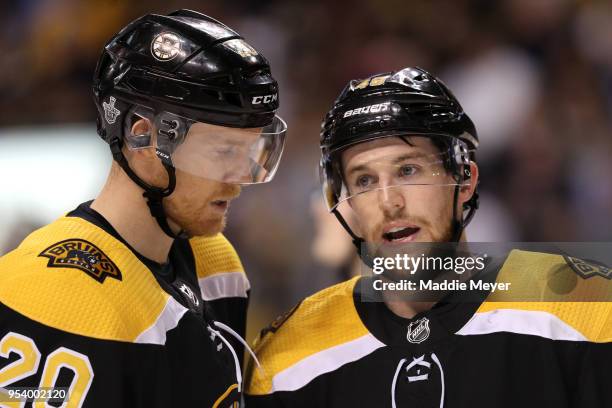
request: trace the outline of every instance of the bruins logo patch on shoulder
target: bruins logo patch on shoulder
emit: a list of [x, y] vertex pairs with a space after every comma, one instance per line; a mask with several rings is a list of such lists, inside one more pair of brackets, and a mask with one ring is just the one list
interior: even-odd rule
[[564, 258], [570, 268], [584, 279], [590, 278], [594, 276], [600, 276], [606, 279], [612, 280], [612, 269], [601, 263], [595, 261], [589, 260], [585, 260], [573, 257], [568, 256], [564, 256]]
[[85, 240], [79, 239], [68, 239], [54, 244], [43, 251], [38, 255], [49, 259], [47, 267], [56, 267], [73, 268], [78, 269], [86, 273], [97, 281], [103, 283], [107, 276], [122, 281], [121, 273], [117, 266], [111, 261], [109, 257], [93, 244]]

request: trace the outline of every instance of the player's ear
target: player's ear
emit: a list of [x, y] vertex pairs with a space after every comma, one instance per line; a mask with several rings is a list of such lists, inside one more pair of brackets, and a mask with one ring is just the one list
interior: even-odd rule
[[462, 185], [459, 192], [458, 203], [461, 207], [463, 203], [468, 201], [473, 195], [478, 183], [479, 177], [479, 170], [476, 162], [470, 161], [469, 169], [465, 169], [470, 173], [469, 183]]
[[131, 168], [142, 180], [151, 185], [160, 187], [168, 185], [168, 176], [160, 160], [157, 156], [155, 147], [156, 143], [154, 127], [151, 121], [145, 118], [139, 118], [132, 123], [130, 133], [125, 135], [125, 142], [123, 148], [123, 152]]
[[137, 137], [143, 135], [151, 135], [153, 127], [151, 123], [148, 119], [144, 118], [140, 118], [133, 123], [130, 130], [131, 136], [135, 136]]
[[155, 158], [155, 150], [147, 148], [145, 147], [153, 147], [155, 144], [153, 125], [149, 119], [141, 117], [132, 123], [129, 134], [125, 135], [126, 139], [126, 145], [132, 147], [127, 149], [129, 153], [124, 150], [125, 153], [131, 157], [139, 157], [149, 159]]

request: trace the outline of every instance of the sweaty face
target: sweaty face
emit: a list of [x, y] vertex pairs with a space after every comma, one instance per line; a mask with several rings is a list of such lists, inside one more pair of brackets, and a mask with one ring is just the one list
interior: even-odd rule
[[444, 168], [440, 158], [440, 152], [427, 137], [413, 137], [405, 138], [410, 144], [397, 137], [388, 137], [358, 144], [342, 152], [342, 169], [345, 184], [351, 197], [343, 205], [346, 211], [353, 212], [357, 221], [355, 230], [366, 242], [378, 245], [399, 245], [411, 242], [443, 242], [452, 240], [452, 230], [451, 226], [453, 197], [455, 180]]

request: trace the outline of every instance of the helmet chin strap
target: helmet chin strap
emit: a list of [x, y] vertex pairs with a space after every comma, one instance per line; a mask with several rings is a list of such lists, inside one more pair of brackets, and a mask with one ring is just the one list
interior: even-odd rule
[[479, 204], [478, 196], [478, 192], [474, 190], [472, 197], [467, 202], [463, 204], [463, 209], [468, 211], [464, 218], [463, 211], [458, 218], [457, 216], [457, 207], [460, 185], [456, 185], [454, 192], [453, 205], [452, 230], [452, 235], [451, 242], [459, 242], [463, 232], [474, 216]]
[[373, 268], [374, 266], [373, 260], [368, 250], [363, 251], [365, 240], [354, 233], [342, 215], [338, 211], [335, 207], [332, 212], [342, 226], [352, 238], [352, 242], [356, 249], [358, 254], [361, 259], [368, 267]]
[[452, 230], [451, 242], [459, 242], [465, 226], [462, 219], [461, 221], [457, 219], [457, 205], [458, 201], [459, 185], [456, 185], [454, 189], [453, 206], [453, 212], [451, 224], [451, 232]]
[[113, 157], [134, 183], [135, 183], [144, 190], [143, 196], [146, 200], [148, 206], [150, 210], [151, 216], [155, 218], [159, 226], [165, 234], [173, 239], [185, 237], [184, 231], [180, 231], [176, 234], [169, 226], [166, 215], [164, 211], [162, 200], [173, 193], [176, 185], [176, 181], [175, 168], [162, 160], [162, 163], [167, 173], [169, 180], [167, 188], [163, 188], [152, 186], [142, 180], [131, 168], [121, 149], [122, 145], [120, 138], [114, 138], [110, 142], [110, 146]]

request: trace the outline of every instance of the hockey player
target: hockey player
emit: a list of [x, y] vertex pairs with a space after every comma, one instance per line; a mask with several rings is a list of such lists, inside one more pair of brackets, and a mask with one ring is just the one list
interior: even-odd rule
[[[4, 387], [1, 406], [25, 406], [12, 397], [25, 386], [45, 390], [54, 389], [55, 407], [237, 407], [242, 393], [241, 364], [249, 283], [233, 246], [221, 235], [229, 202], [238, 196], [241, 185], [268, 182], [273, 178], [283, 150], [286, 126], [275, 114], [278, 107], [278, 88], [266, 59], [232, 29], [208, 16], [185, 9], [165, 15], [148, 14], [130, 23], [106, 43], [95, 72], [93, 91], [98, 112], [97, 133], [109, 145], [114, 159], [109, 177], [99, 196], [28, 236], [17, 249], [0, 259], [0, 387]], [[50, 406], [40, 400], [27, 406]]]
[[[486, 282], [489, 290], [478, 288], [465, 300], [458, 291], [420, 291], [421, 297], [396, 296], [389, 290], [370, 298], [374, 277], [360, 276], [326, 289], [300, 302], [293, 310], [262, 331], [254, 349], [262, 368], [249, 363], [245, 399], [248, 408], [261, 407], [604, 407], [612, 406], [612, 392], [605, 382], [612, 359], [612, 303], [571, 300], [610, 300], [612, 272], [606, 267], [558, 255], [524, 250], [512, 250], [497, 263], [491, 259], [480, 272], [474, 265], [457, 283]], [[453, 95], [440, 80], [420, 68], [409, 68], [350, 82], [325, 118], [321, 135], [323, 192], [329, 207], [354, 240], [365, 265], [376, 266], [376, 255], [406, 252], [413, 255], [412, 247], [431, 248], [426, 254], [459, 254], [458, 245], [466, 240], [464, 229], [477, 207], [478, 168], [474, 159], [479, 140], [474, 126]], [[393, 266], [380, 282], [393, 283], [423, 281], [424, 268], [419, 268], [416, 275], [405, 274]], [[439, 267], [433, 267], [433, 282], [443, 284]], [[516, 289], [512, 294], [498, 289], [503, 283]], [[444, 243], [457, 243], [454, 250], [443, 249]], [[567, 285], [564, 296], [557, 284]], [[556, 299], [552, 301], [519, 301], [527, 300]]]

